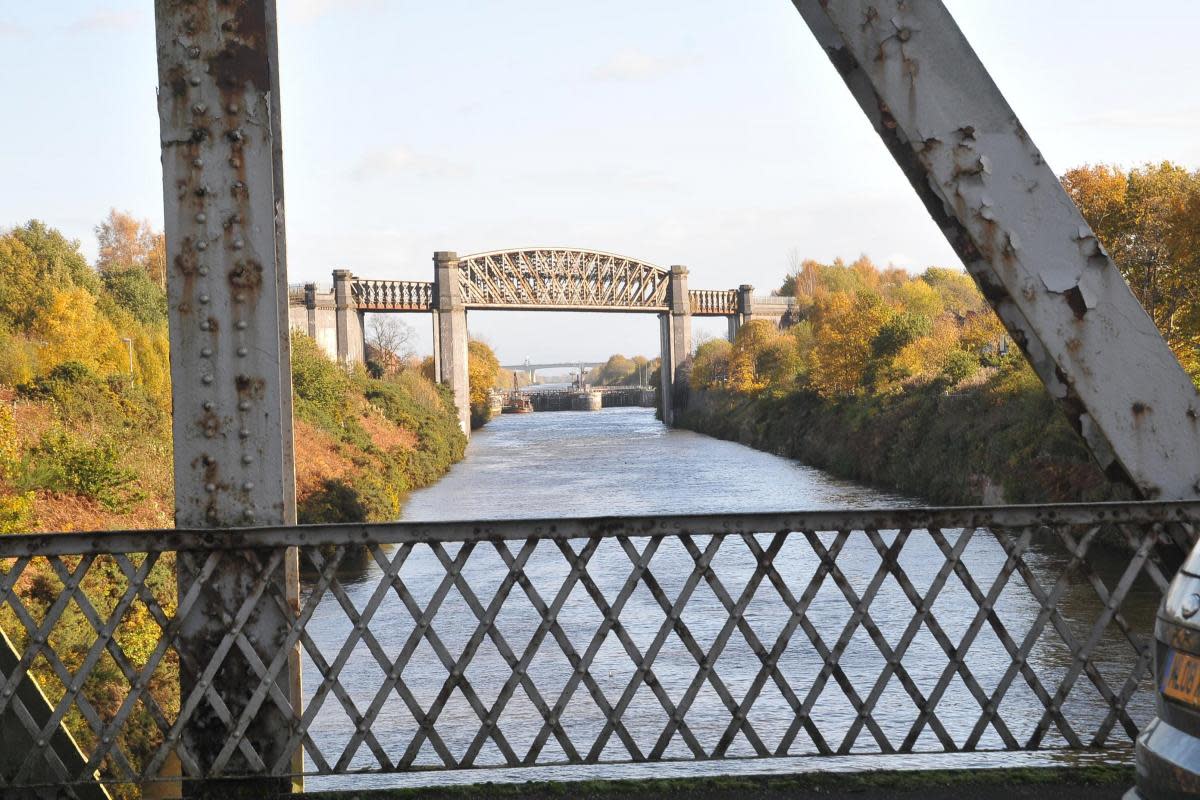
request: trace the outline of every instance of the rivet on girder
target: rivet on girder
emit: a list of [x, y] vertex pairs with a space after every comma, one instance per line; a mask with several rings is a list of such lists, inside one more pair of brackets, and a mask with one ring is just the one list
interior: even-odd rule
[[213, 376], [210, 374], [204, 374], [201, 379], [204, 384], [211, 384], [213, 381]]

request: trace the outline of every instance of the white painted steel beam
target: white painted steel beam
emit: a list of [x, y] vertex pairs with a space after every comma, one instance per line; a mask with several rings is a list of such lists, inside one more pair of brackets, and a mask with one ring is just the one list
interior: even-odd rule
[[[174, 472], [177, 527], [221, 529], [239, 526], [294, 524], [294, 469], [291, 462], [290, 371], [284, 316], [287, 306], [274, 0], [159, 0], [155, 3], [166, 239], [173, 404]], [[276, 760], [292, 720], [275, 706], [253, 706], [254, 661], [237, 648], [221, 656], [219, 645], [273, 553], [243, 550], [204, 583], [199, 610], [181, 622], [181, 636], [195, 664], [222, 658], [220, 670], [211, 679], [182, 672], [182, 702], [195, 697], [202, 711], [217, 683], [224, 706], [199, 715], [181, 734], [181, 741], [202, 776], [212, 775], [222, 761], [237, 774], [260, 773]], [[245, 641], [263, 661], [273, 659], [286, 635], [287, 617], [276, 604], [264, 599], [245, 625]], [[204, 557], [181, 552], [177, 563], [181, 597], [192, 585]], [[288, 602], [298, 603], [294, 554], [285, 559]], [[290, 677], [280, 680], [282, 690], [298, 702], [298, 660], [293, 660]], [[287, 790], [289, 779], [247, 784], [247, 793]], [[241, 791], [237, 787], [196, 785], [197, 794]], [[234, 735], [236, 755], [218, 753], [225, 735]]]
[[1109, 476], [1130, 483], [1147, 499], [1200, 498], [1200, 396], [1068, 196], [943, 4], [937, 0], [793, 0], [797, 8], [968, 271]]

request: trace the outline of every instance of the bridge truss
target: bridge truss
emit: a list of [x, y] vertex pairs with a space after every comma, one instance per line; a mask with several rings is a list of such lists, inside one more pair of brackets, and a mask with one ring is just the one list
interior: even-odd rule
[[466, 307], [482, 308], [591, 309], [634, 310], [662, 312], [668, 309], [669, 271], [645, 262], [606, 252], [577, 249], [525, 249], [480, 253], [459, 259], [461, 296]]

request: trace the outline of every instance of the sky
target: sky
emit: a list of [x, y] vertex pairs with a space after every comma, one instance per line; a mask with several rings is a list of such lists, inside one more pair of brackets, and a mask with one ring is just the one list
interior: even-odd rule
[[[794, 9], [787, 0], [610, 0], [598, 4], [555, 0], [278, 0], [289, 281], [329, 281], [331, 269], [346, 268], [363, 277], [431, 280], [433, 251], [474, 252], [532, 246], [574, 246], [616, 252], [663, 266], [686, 264], [691, 288], [778, 287], [792, 252], [821, 260], [862, 255], [910, 269], [960, 265]], [[112, 206], [161, 226], [163, 216], [151, 0], [0, 0], [0, 229], [37, 217], [79, 241], [89, 258], [97, 252], [93, 228]], [[1051, 166], [1059, 173], [1083, 163], [1110, 162], [1128, 166], [1165, 159], [1200, 167], [1200, 97], [1195, 93], [1194, 32], [1200, 22], [1200, 5], [1189, 0], [1151, 0], [1138, 4], [1108, 0], [947, 0], [947, 5]], [[658, 324], [652, 315], [472, 312], [470, 332], [493, 345], [503, 362], [603, 359], [613, 353], [658, 355]], [[430, 347], [428, 317], [409, 314], [420, 352]], [[697, 335], [724, 335], [723, 320], [696, 320]]]

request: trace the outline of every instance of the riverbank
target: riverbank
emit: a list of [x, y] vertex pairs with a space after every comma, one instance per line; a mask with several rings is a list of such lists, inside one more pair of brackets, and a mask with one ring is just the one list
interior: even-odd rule
[[928, 503], [955, 505], [1030, 503], [1130, 499], [1130, 491], [1107, 480], [1034, 374], [1022, 364], [985, 369], [961, 383], [933, 382], [894, 394], [850, 396], [827, 400], [810, 391], [769, 390], [751, 394], [714, 390], [691, 390], [687, 408], [677, 423], [682, 427], [798, 460], [841, 477], [924, 498]]

